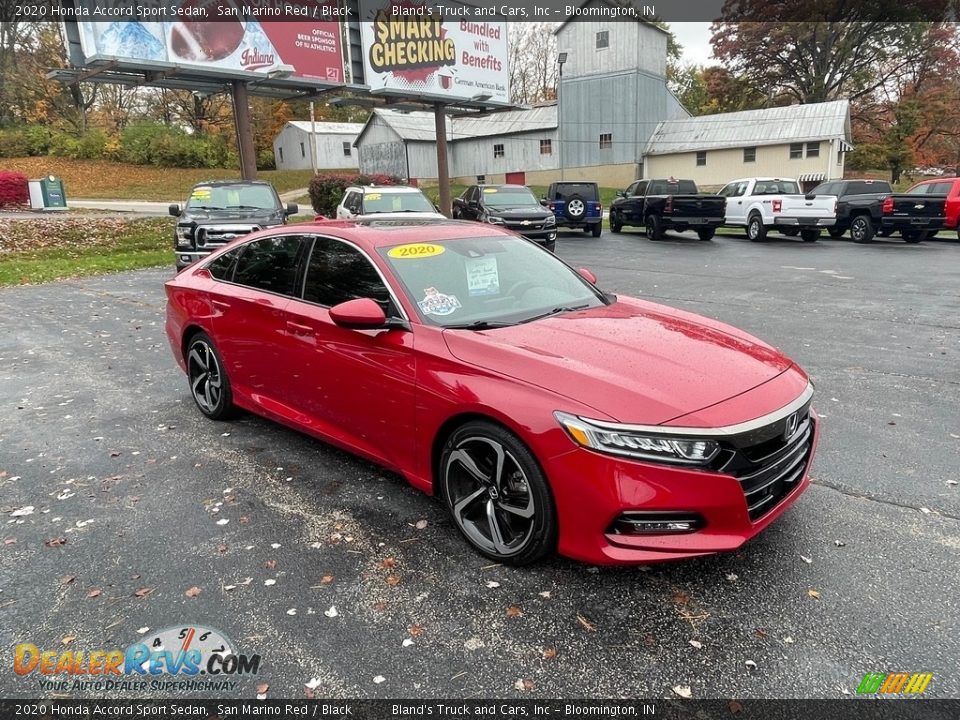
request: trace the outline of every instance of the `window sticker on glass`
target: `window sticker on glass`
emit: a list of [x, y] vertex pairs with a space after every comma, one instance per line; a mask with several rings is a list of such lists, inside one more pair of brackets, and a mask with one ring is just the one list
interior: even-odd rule
[[493, 187], [489, 188], [484, 188], [483, 191], [484, 193], [489, 194], [495, 193], [499, 190], [496, 188], [491, 188]]
[[381, 199], [382, 195], [381, 193], [367, 193], [364, 197], [368, 200], [377, 200]]
[[208, 187], [195, 187], [192, 192], [192, 198], [197, 199], [205, 199], [209, 198], [211, 194], [212, 188]]
[[466, 258], [465, 263], [467, 278], [468, 293], [472, 296], [495, 295], [499, 293], [500, 289], [496, 257], [482, 257], [480, 258]]
[[425, 298], [417, 303], [424, 315], [431, 315], [444, 316], [449, 315], [462, 307], [458, 299], [453, 295], [448, 295], [441, 293], [434, 287], [424, 289]]
[[443, 246], [434, 244], [424, 243], [414, 243], [393, 247], [387, 253], [390, 258], [407, 259], [429, 257], [442, 254], [445, 250]]

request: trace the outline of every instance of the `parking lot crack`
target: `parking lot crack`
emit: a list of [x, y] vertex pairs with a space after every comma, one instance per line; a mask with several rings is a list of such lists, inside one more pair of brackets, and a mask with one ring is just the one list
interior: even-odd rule
[[[918, 506], [902, 503], [887, 499], [852, 491], [837, 483], [833, 483], [819, 478], [812, 481], [815, 485], [830, 489], [850, 498], [869, 501], [893, 507], [920, 512], [924, 512], [925, 508]], [[939, 510], [934, 510], [930, 509], [930, 513], [939, 517], [960, 521], [960, 516]]]

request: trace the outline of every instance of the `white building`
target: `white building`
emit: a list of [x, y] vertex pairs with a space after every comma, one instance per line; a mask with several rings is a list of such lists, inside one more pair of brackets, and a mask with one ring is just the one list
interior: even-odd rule
[[848, 100], [830, 102], [780, 107], [669, 120], [660, 123], [647, 144], [644, 154], [645, 177], [693, 178], [701, 187], [720, 187], [736, 177], [796, 177], [807, 190], [822, 181], [843, 178], [845, 153], [852, 149]]
[[[316, 168], [321, 169], [357, 169], [359, 165], [353, 144], [364, 125], [359, 123], [316, 122], [313, 139], [316, 150]], [[274, 139], [273, 144], [275, 161], [277, 169], [311, 169], [310, 138], [312, 124], [308, 121], [292, 121], [287, 123]]]

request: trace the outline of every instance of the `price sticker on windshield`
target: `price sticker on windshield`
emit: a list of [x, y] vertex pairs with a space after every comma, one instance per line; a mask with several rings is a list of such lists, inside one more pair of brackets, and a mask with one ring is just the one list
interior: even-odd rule
[[484, 188], [483, 191], [486, 194], [490, 194], [495, 193], [499, 190], [496, 188], [489, 187], [491, 188]]
[[403, 259], [430, 257], [441, 254], [445, 251], [444, 247], [436, 244], [417, 243], [403, 245], [391, 248], [387, 253], [389, 257]]
[[377, 200], [381, 199], [382, 195], [381, 193], [367, 193], [364, 197], [368, 200]]
[[198, 187], [193, 189], [192, 193], [192, 197], [198, 199], [205, 199], [210, 197], [212, 188], [208, 187]]

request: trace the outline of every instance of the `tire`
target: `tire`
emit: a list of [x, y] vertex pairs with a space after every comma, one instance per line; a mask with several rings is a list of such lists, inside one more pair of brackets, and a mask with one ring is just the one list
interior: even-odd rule
[[575, 194], [566, 199], [564, 214], [572, 221], [576, 223], [580, 221], [585, 217], [587, 210], [587, 206], [586, 201], [580, 196]]
[[470, 421], [457, 429], [445, 443], [439, 462], [438, 475], [441, 495], [454, 523], [467, 541], [482, 555], [497, 562], [518, 566], [532, 564], [555, 550], [558, 531], [556, 512], [548, 484], [533, 454], [515, 435], [498, 425], [485, 421]]
[[813, 242], [817, 241], [820, 235], [820, 229], [802, 229], [800, 235], [803, 242]]
[[911, 244], [915, 244], [927, 239], [927, 235], [928, 231], [920, 230], [906, 229], [901, 231], [901, 235], [905, 242]]
[[934, 230], [932, 231], [928, 231], [925, 239], [932, 239], [936, 237], [939, 231], [938, 230]]
[[800, 233], [800, 229], [797, 227], [785, 227], [780, 230], [781, 234], [790, 237], [797, 237]]
[[715, 235], [716, 228], [711, 227], [709, 228], [704, 228], [697, 231], [698, 236], [701, 241], [708, 241], [712, 240]]
[[221, 358], [211, 338], [206, 333], [200, 332], [191, 338], [187, 348], [186, 356], [187, 372], [192, 396], [199, 410], [207, 417], [214, 420], [225, 420], [235, 414], [235, 408], [232, 401], [232, 389]]
[[591, 231], [594, 238], [598, 238], [601, 237], [602, 229], [602, 221], [594, 224]]
[[874, 236], [874, 228], [871, 218], [867, 215], [858, 215], [851, 220], [850, 230], [850, 234], [853, 241], [857, 243], [868, 243], [872, 241]]
[[762, 220], [761, 216], [757, 214], [753, 214], [748, 218], [747, 233], [748, 239], [753, 242], [762, 242], [766, 239], [767, 229]]
[[615, 211], [610, 213], [610, 228], [613, 233], [620, 233], [623, 227], [623, 223], [619, 211]]
[[835, 239], [839, 238], [843, 236], [845, 232], [845, 228], [832, 227], [828, 227], [828, 233], [830, 237]]
[[585, 235], [586, 234], [590, 234], [592, 229], [590, 225], [585, 225], [582, 229]]
[[654, 241], [662, 240], [664, 233], [661, 218], [654, 214], [650, 214], [646, 220], [646, 234], [649, 240]]

